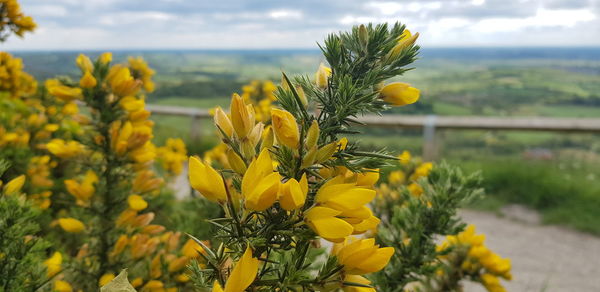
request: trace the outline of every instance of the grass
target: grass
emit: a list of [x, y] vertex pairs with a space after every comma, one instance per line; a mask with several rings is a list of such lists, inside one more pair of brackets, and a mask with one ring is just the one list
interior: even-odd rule
[[481, 170], [484, 178], [484, 185], [487, 195], [483, 200], [475, 203], [473, 207], [491, 210], [495, 210], [507, 203], [521, 204], [537, 210], [541, 213], [545, 223], [565, 225], [583, 231], [600, 235], [600, 211], [600, 180], [592, 174], [600, 172], [600, 168], [594, 164], [583, 167], [578, 162], [571, 165], [563, 163], [535, 161], [528, 161], [513, 159], [488, 159], [475, 162], [459, 163], [466, 169], [470, 171]]

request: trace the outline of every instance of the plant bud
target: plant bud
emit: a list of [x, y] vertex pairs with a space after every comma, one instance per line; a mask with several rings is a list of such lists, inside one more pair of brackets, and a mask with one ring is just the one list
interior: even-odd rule
[[97, 81], [96, 80], [90, 72], [91, 71], [85, 71], [85, 72], [81, 79], [79, 83], [80, 87], [85, 88], [92, 88], [96, 86], [97, 85]]
[[326, 89], [328, 86], [328, 80], [332, 73], [332, 69], [328, 67], [321, 63], [318, 70], [315, 75], [315, 80], [317, 87], [321, 88], [322, 89]]
[[297, 85], [295, 88], [298, 95], [303, 106], [306, 108], [308, 104], [308, 101], [303, 89], [300, 85]]
[[387, 85], [381, 89], [380, 93], [380, 97], [386, 102], [394, 106], [402, 106], [414, 103], [419, 100], [420, 93], [419, 89], [410, 86], [409, 84], [400, 82], [395, 82]]
[[306, 149], [310, 149], [317, 145], [319, 137], [320, 131], [317, 120], [313, 120], [309, 129], [307, 133], [306, 142]]
[[365, 25], [363, 24], [362, 23], [359, 27], [358, 33], [359, 39], [362, 45], [365, 46], [368, 44], [368, 40], [369, 36], [368, 35], [368, 31]]
[[315, 160], [318, 150], [317, 146], [315, 145], [307, 152], [303, 158], [301, 166], [301, 168], [307, 168], [313, 165], [315, 161]]
[[256, 152], [255, 146], [250, 140], [246, 139], [244, 139], [240, 144], [240, 150], [242, 155], [247, 158], [251, 158], [251, 157], [255, 156]]
[[86, 72], [89, 71], [89, 72], [93, 71], [94, 67], [92, 62], [91, 62], [90, 58], [83, 54], [80, 54], [76, 59], [76, 63], [79, 68], [80, 68], [82, 72]]
[[267, 128], [263, 130], [262, 137], [261, 150], [263, 149], [272, 147], [274, 142], [274, 135], [271, 126], [267, 126]]
[[273, 130], [278, 142], [279, 143], [288, 147], [292, 149], [297, 149], [299, 142], [299, 131], [298, 126], [296, 120], [292, 114], [287, 111], [278, 109], [271, 109], [272, 121], [272, 126]]
[[[214, 122], [227, 136], [229, 138], [232, 136], [233, 132], [233, 126], [231, 122], [231, 121], [227, 115], [221, 108], [222, 107], [217, 107], [215, 110], [214, 118]], [[222, 135], [220, 131], [219, 130], [219, 134]]]
[[322, 163], [326, 161], [331, 158], [336, 151], [338, 147], [338, 143], [337, 142], [333, 142], [326, 145], [318, 150], [316, 156], [316, 162], [318, 163]]
[[230, 108], [232, 125], [238, 138], [242, 139], [246, 137], [254, 126], [254, 112], [250, 112], [244, 101], [237, 93], [232, 96]]
[[246, 165], [240, 156], [237, 154], [231, 149], [227, 149], [226, 154], [229, 165], [236, 173], [243, 175], [246, 171]]

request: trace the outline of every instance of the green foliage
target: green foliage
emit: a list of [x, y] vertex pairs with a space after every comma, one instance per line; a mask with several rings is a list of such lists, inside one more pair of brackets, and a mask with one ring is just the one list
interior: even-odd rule
[[[34, 291], [43, 286], [47, 281], [43, 262], [46, 249], [50, 246], [47, 242], [38, 237], [40, 227], [36, 222], [40, 214], [39, 210], [34, 208], [24, 198], [14, 195], [2, 195], [0, 192], [0, 292], [27, 292]], [[6, 164], [4, 160], [0, 160], [0, 174], [5, 172]]]
[[466, 175], [459, 169], [443, 163], [433, 169], [428, 177], [419, 179], [418, 183], [425, 190], [421, 196], [415, 197], [405, 188], [401, 189], [400, 199], [384, 198], [386, 202], [381, 206], [376, 205], [373, 212], [382, 218], [376, 239], [384, 245], [394, 247], [396, 252], [385, 269], [372, 277], [379, 291], [403, 291], [407, 284], [419, 281], [433, 274], [436, 269], [436, 259], [439, 254], [436, 250], [436, 236], [453, 235], [461, 231], [465, 225], [457, 215], [457, 209], [476, 197], [481, 196], [481, 176], [477, 173]]

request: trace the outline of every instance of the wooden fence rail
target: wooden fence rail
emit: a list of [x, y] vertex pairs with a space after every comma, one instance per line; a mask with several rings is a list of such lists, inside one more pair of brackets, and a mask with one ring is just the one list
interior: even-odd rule
[[[424, 133], [423, 154], [424, 159], [431, 160], [436, 159], [437, 146], [436, 129], [460, 129], [483, 130], [509, 130], [532, 131], [579, 132], [600, 133], [600, 118], [559, 118], [537, 117], [492, 117], [470, 116], [402, 115], [367, 115], [358, 119], [364, 126], [388, 128], [422, 128]], [[157, 115], [170, 115], [191, 117], [191, 137], [198, 137], [200, 129], [200, 120], [212, 118], [208, 110], [204, 109], [156, 105], [147, 105], [147, 109]]]

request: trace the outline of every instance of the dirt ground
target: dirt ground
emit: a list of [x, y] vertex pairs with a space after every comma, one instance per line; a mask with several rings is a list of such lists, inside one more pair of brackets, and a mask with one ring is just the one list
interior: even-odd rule
[[[504, 209], [504, 216], [479, 211], [463, 210], [461, 214], [465, 221], [477, 225], [477, 233], [484, 233], [486, 237], [486, 244], [494, 251], [505, 257], [511, 258], [512, 262], [514, 279], [510, 282], [504, 282], [508, 292], [515, 292], [536, 291], [553, 292], [564, 291], [575, 292], [600, 291], [600, 238], [561, 227], [539, 225], [536, 213], [517, 206], [511, 206]], [[473, 285], [467, 285], [465, 291], [470, 292], [486, 291], [480, 287]]]

